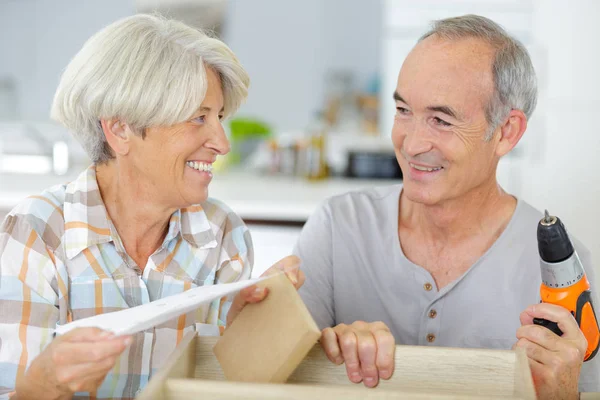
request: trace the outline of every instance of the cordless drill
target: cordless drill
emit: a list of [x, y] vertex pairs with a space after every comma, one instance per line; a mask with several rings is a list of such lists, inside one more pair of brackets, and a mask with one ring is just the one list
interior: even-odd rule
[[[546, 209], [545, 216], [539, 222], [537, 230], [538, 250], [539, 250], [542, 282], [540, 292], [542, 302], [559, 305], [569, 310], [574, 317], [587, 340], [588, 346], [585, 354], [584, 361], [590, 360], [597, 354], [600, 340], [600, 330], [593, 305], [589, 282], [579, 258], [560, 219], [555, 216], [551, 216]], [[556, 322], [538, 318], [534, 318], [534, 323], [546, 327], [559, 336], [563, 334]]]

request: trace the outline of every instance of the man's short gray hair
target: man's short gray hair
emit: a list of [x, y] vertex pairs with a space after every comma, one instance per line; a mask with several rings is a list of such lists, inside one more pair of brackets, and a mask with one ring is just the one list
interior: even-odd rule
[[249, 77], [231, 50], [221, 41], [180, 22], [153, 15], [138, 14], [112, 23], [91, 37], [68, 65], [62, 76], [53, 101], [51, 117], [66, 126], [79, 140], [94, 163], [104, 163], [115, 157], [105, 138], [99, 120], [103, 119], [120, 118], [143, 136], [145, 128], [156, 126], [170, 126], [187, 120], [199, 109], [207, 90], [206, 68], [211, 68], [219, 75], [224, 95], [224, 116], [232, 115], [248, 95]]
[[474, 15], [466, 15], [434, 21], [431, 29], [418, 40], [421, 41], [430, 36], [435, 35], [443, 39], [456, 40], [467, 38], [477, 38], [485, 41], [491, 45], [496, 51], [492, 67], [494, 86], [494, 91], [490, 100], [486, 107], [486, 117], [490, 127], [485, 140], [490, 140], [495, 130], [503, 121], [512, 109], [519, 109], [529, 118], [534, 111], [537, 101], [537, 80], [530, 56], [526, 49], [519, 41], [508, 34], [500, 25], [485, 17]]

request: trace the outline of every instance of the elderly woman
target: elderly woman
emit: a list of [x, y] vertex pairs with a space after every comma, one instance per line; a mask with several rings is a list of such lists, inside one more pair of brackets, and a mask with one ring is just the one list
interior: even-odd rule
[[[53, 187], [20, 203], [6, 218], [0, 230], [0, 394], [16, 391], [15, 398], [71, 398], [76, 392], [98, 398], [132, 398], [145, 385], [186, 332], [215, 333], [232, 321], [246, 303], [260, 301], [267, 292], [253, 287], [239, 293], [234, 299], [220, 300], [132, 337], [116, 337], [96, 329], [77, 329], [53, 341], [53, 332], [57, 324], [142, 304], [198, 286], [233, 282], [251, 277], [253, 253], [250, 235], [240, 218], [221, 203], [207, 198], [212, 166], [217, 156], [227, 154], [229, 145], [220, 121], [235, 112], [247, 94], [249, 78], [230, 49], [223, 43], [181, 23], [145, 15], [138, 15], [115, 22], [92, 37], [69, 64], [57, 89], [51, 115], [75, 133], [94, 163], [71, 183]], [[284, 268], [296, 286], [302, 285], [303, 274], [290, 268], [298, 259], [288, 258], [272, 268]]]

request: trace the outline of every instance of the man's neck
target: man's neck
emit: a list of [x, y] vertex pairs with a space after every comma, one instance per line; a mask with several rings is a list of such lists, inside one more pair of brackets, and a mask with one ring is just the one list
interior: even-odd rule
[[[155, 206], [155, 194], [150, 193], [149, 185], [145, 185], [143, 181], [125, 168], [120, 168], [116, 165], [118, 161], [114, 160], [108, 163], [96, 166], [97, 181], [105, 206], [113, 224], [117, 231], [128, 255], [138, 263], [139, 268], [143, 270], [145, 266], [145, 260], [161, 246], [168, 229], [170, 218], [176, 209]], [[141, 259], [144, 265], [139, 265]]]
[[[445, 244], [452, 244], [481, 233], [488, 234], [495, 234], [497, 230], [503, 230], [513, 213], [516, 206], [516, 199], [507, 193], [495, 181], [488, 185], [478, 187], [460, 197], [448, 200], [440, 204], [432, 205], [426, 205], [412, 201], [402, 194], [400, 201], [399, 223], [410, 230], [419, 232], [422, 236], [437, 242], [441, 241]], [[489, 232], [490, 227], [495, 232]], [[489, 221], [500, 221], [495, 223]]]

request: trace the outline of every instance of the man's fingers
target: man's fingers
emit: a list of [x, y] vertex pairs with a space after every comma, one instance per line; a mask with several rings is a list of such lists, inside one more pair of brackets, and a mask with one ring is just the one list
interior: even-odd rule
[[379, 372], [379, 377], [386, 380], [391, 378], [393, 374], [395, 366], [395, 340], [391, 332], [384, 330], [376, 330], [373, 334], [376, 342], [377, 350], [376, 365]]
[[536, 388], [544, 385], [548, 379], [547, 376], [548, 374], [546, 366], [539, 362], [528, 357], [529, 364], [531, 371], [532, 377]]
[[378, 370], [376, 366], [376, 360], [378, 351], [375, 339], [369, 330], [359, 330], [355, 332], [357, 339], [357, 344], [360, 367], [361, 374], [365, 386], [370, 387], [378, 386], [379, 378]]
[[521, 325], [529, 325], [533, 324], [533, 319], [534, 317], [526, 311], [522, 311], [520, 315], [520, 321]]
[[523, 312], [528, 315], [524, 317], [528, 322], [530, 316], [533, 321], [533, 318], [540, 318], [555, 322], [556, 322], [563, 333], [563, 337], [567, 339], [578, 339], [581, 333], [576, 321], [572, 314], [565, 308], [557, 305], [545, 303], [541, 303], [539, 304], [531, 305]]
[[520, 338], [514, 347], [524, 349], [529, 359], [537, 362], [544, 365], [549, 365], [551, 362], [551, 354], [548, 349], [545, 348], [536, 343], [524, 338]]
[[516, 335], [518, 340], [525, 339], [542, 347], [550, 351], [557, 351], [559, 344], [559, 337], [554, 333], [545, 327], [537, 325], [525, 325], [518, 328]]
[[340, 347], [345, 364], [347, 373], [350, 380], [355, 383], [361, 382], [362, 378], [360, 370], [360, 364], [358, 354], [358, 343], [356, 335], [353, 331], [347, 331], [338, 336]]
[[329, 360], [339, 366], [344, 360], [342, 356], [340, 347], [338, 342], [338, 338], [336, 332], [331, 328], [325, 328], [322, 332], [321, 338], [320, 342], [323, 349]]

